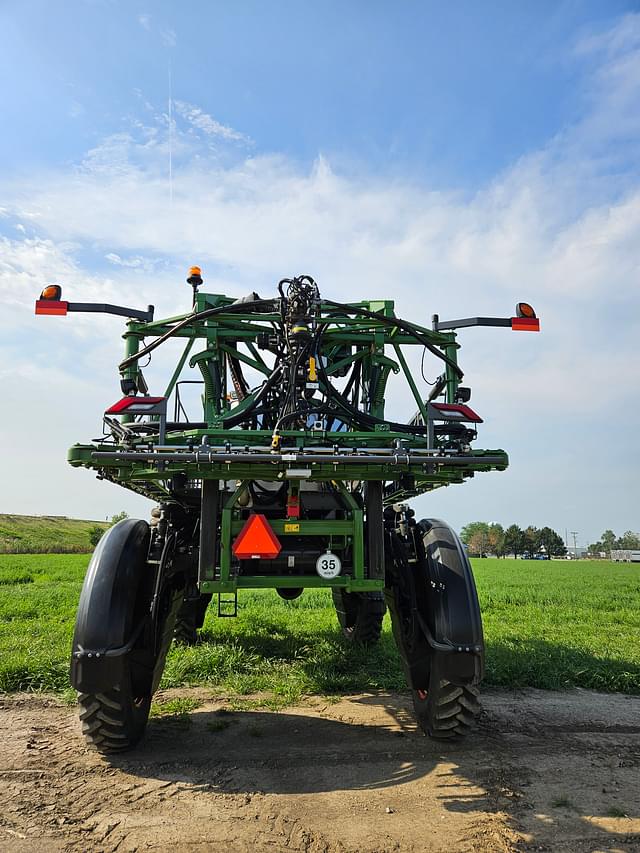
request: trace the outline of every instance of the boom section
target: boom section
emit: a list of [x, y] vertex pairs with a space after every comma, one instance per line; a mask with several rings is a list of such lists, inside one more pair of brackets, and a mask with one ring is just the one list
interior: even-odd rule
[[[383, 481], [385, 505], [472, 477], [475, 472], [507, 468], [508, 460], [505, 451], [471, 449], [478, 417], [459, 401], [461, 371], [457, 362], [458, 345], [454, 331], [439, 331], [395, 317], [393, 300], [375, 300], [345, 303], [309, 298], [235, 300], [223, 295], [197, 292], [191, 313], [157, 320], [129, 320], [125, 334], [125, 357], [120, 366], [122, 386], [137, 404], [144, 400], [136, 395], [147, 388], [140, 365], [165, 339], [182, 339], [184, 347], [161, 398], [166, 402], [147, 416], [134, 406], [124, 408], [118, 417], [106, 415], [107, 436], [104, 441], [73, 446], [69, 452], [70, 464], [96, 469], [100, 476], [158, 500], [189, 499], [190, 488], [197, 492], [203, 479], [317, 482], [321, 483]], [[405, 420], [388, 418], [385, 407], [391, 377], [398, 377], [394, 401], [411, 407]], [[201, 409], [195, 417], [183, 406], [184, 385], [199, 384]], [[428, 387], [423, 381], [423, 366], [426, 361], [436, 381]]]

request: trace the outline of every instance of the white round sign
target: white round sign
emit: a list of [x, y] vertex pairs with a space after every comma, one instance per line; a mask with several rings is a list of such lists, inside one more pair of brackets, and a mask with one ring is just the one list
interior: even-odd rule
[[340, 575], [342, 566], [339, 557], [330, 551], [328, 551], [318, 557], [316, 564], [316, 569], [317, 573], [321, 578], [328, 579], [332, 579]]

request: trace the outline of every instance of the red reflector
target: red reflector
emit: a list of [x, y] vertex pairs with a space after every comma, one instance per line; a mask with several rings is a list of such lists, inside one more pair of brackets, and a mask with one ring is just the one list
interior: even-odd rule
[[105, 411], [105, 414], [118, 414], [123, 412], [143, 414], [155, 408], [156, 405], [164, 401], [165, 397], [152, 397], [128, 396], [123, 398]]
[[483, 419], [468, 406], [463, 404], [431, 403], [431, 406], [441, 413], [442, 419], [449, 420], [467, 421], [479, 423], [483, 423]]
[[517, 331], [540, 331], [540, 322], [538, 318], [519, 317], [515, 317], [511, 319], [512, 330]]
[[256, 513], [251, 515], [233, 543], [232, 552], [238, 559], [249, 559], [256, 558], [273, 559], [278, 555], [281, 549], [281, 545], [264, 515]]
[[292, 495], [288, 498], [287, 505], [287, 518], [300, 518], [300, 505], [299, 496]]
[[35, 314], [40, 315], [67, 315], [68, 301], [43, 300], [41, 299], [36, 301], [35, 306]]

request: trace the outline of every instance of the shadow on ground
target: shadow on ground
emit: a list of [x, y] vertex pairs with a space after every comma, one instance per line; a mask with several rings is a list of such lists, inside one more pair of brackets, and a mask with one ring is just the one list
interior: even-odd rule
[[[563, 713], [561, 693], [546, 722], [540, 691], [516, 692], [497, 691], [487, 696], [488, 710], [475, 734], [463, 742], [433, 742], [416, 729], [408, 697], [384, 693], [351, 697], [330, 705], [316, 699], [309, 707], [275, 713], [258, 710], [228, 711], [223, 708], [204, 708], [184, 717], [151, 720], [146, 740], [134, 754], [110, 758], [111, 765], [135, 776], [182, 782], [201, 794], [266, 795], [305, 796], [310, 794], [350, 796], [349, 792], [376, 799], [381, 790], [407, 812], [413, 821], [451, 820], [458, 830], [467, 825], [486, 839], [471, 849], [494, 850], [614, 851], [640, 849], [638, 792], [616, 800], [614, 792], [631, 788], [640, 763], [640, 728], [624, 725], [610, 733], [602, 723], [589, 723], [589, 695], [584, 696], [584, 708], [576, 714]], [[353, 820], [366, 820], [365, 814], [354, 813]], [[517, 716], [520, 725], [510, 727]]]

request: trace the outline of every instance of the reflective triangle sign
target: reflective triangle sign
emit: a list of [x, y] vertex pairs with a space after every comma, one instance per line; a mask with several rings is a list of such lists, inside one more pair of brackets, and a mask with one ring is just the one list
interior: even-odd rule
[[244, 526], [233, 543], [232, 552], [239, 559], [251, 559], [256, 558], [273, 559], [278, 555], [281, 549], [281, 544], [273, 531], [264, 515], [256, 513], [249, 516]]

